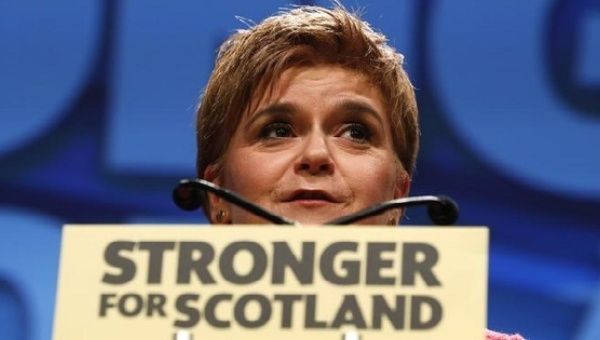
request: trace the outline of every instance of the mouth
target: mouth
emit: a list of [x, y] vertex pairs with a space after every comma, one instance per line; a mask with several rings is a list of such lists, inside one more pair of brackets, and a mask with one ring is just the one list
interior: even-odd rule
[[340, 203], [332, 194], [322, 190], [306, 190], [302, 189], [291, 192], [283, 201], [285, 203], [295, 203], [306, 206], [317, 206], [326, 204], [331, 203]]

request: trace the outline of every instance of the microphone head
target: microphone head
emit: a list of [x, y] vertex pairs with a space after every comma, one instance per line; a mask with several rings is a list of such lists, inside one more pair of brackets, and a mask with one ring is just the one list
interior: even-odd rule
[[191, 211], [199, 209], [202, 205], [204, 197], [203, 191], [198, 188], [192, 183], [188, 180], [182, 180], [174, 189], [172, 193], [172, 197], [175, 204], [180, 208], [187, 211]]
[[428, 209], [428, 214], [431, 219], [435, 224], [440, 225], [450, 225], [455, 223], [458, 218], [459, 210], [457, 203], [450, 198], [445, 196], [438, 196], [439, 201], [433, 202], [429, 204]]

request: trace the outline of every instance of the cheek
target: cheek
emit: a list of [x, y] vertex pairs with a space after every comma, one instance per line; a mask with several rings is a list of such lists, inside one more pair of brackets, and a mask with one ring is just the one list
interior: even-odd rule
[[348, 185], [353, 188], [354, 193], [359, 200], [367, 202], [371, 204], [387, 200], [393, 199], [395, 190], [397, 171], [394, 160], [387, 157], [367, 157], [359, 161], [355, 161], [348, 164], [346, 174]]
[[260, 199], [262, 196], [270, 194], [278, 180], [282, 177], [287, 167], [287, 162], [285, 157], [279, 157], [254, 151], [241, 149], [228, 155], [225, 161], [224, 172], [224, 186], [240, 194], [245, 197], [255, 200]]

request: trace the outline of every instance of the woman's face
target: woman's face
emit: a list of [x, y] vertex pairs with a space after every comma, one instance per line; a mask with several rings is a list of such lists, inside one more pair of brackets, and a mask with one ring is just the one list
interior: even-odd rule
[[[352, 213], [382, 201], [405, 196], [409, 185], [408, 177], [395, 156], [389, 119], [380, 90], [359, 73], [337, 66], [313, 66], [287, 69], [273, 85], [273, 90], [260, 98], [254, 110], [243, 116], [219, 167], [210, 166], [205, 173], [205, 178], [234, 191], [272, 212], [306, 224], [321, 224], [335, 218]], [[212, 221], [219, 210], [225, 211], [225, 223], [265, 223], [262, 219], [215, 197], [211, 197]], [[388, 224], [397, 222], [399, 212], [391, 212], [363, 221], [369, 224]]]

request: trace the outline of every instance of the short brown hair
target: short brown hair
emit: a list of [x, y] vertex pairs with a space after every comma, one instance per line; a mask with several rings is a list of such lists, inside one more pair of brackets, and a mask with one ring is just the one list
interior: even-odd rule
[[283, 71], [293, 66], [321, 64], [339, 65], [362, 73], [375, 85], [379, 87], [385, 100], [392, 127], [395, 151], [406, 172], [411, 175], [415, 164], [419, 138], [418, 115], [414, 91], [406, 73], [402, 67], [403, 57], [388, 45], [384, 35], [374, 31], [367, 23], [337, 4], [333, 10], [314, 6], [297, 7], [270, 17], [254, 27], [238, 31], [222, 44], [216, 60], [216, 64], [201, 100], [197, 113], [197, 176], [202, 178], [207, 167], [218, 162], [224, 154], [244, 112], [248, 111], [255, 100], [267, 90]]

